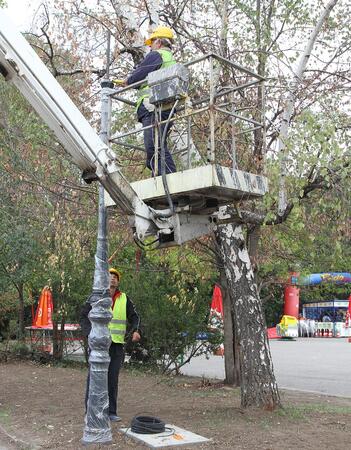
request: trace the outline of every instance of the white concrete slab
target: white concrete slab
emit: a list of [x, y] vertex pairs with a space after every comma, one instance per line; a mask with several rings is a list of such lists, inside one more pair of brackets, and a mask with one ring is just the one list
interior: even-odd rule
[[142, 434], [138, 434], [133, 432], [128, 428], [121, 428], [119, 431], [132, 438], [146, 445], [150, 448], [159, 448], [179, 446], [188, 445], [194, 445], [199, 444], [210, 441], [210, 439], [204, 437], [181, 428], [171, 424], [166, 424], [167, 431], [163, 433], [154, 434], [148, 435]]

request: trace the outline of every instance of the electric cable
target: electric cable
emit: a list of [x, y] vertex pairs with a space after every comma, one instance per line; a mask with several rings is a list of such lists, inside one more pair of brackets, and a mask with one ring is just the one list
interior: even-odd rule
[[152, 434], [161, 433], [165, 431], [165, 422], [164, 422], [156, 417], [150, 416], [136, 416], [132, 419], [130, 428], [132, 432], [140, 434]]
[[145, 247], [150, 246], [156, 243], [157, 242], [159, 242], [159, 238], [157, 238], [152, 241], [147, 243], [143, 242], [142, 245]]
[[134, 241], [140, 245], [138, 246], [146, 247], [150, 246], [156, 243], [157, 242], [159, 242], [159, 238], [157, 238], [150, 242], [146, 243], [139, 239], [134, 236]]
[[135, 433], [140, 434], [157, 434], [161, 433], [168, 432], [167, 436], [174, 434], [174, 428], [166, 427], [165, 422], [158, 418], [153, 416], [143, 416], [141, 415], [133, 417], [132, 422], [131, 420], [130, 430]]
[[164, 188], [167, 198], [170, 209], [172, 214], [173, 214], [174, 210], [174, 207], [172, 199], [170, 193], [167, 181], [166, 174], [165, 150], [165, 145], [167, 133], [169, 125], [171, 119], [174, 114], [175, 110], [176, 107], [179, 102], [179, 99], [177, 99], [174, 104], [171, 110], [166, 123], [165, 126], [164, 130], [162, 134], [161, 145], [161, 170], [162, 180]]
[[[151, 250], [145, 247], [147, 247], [152, 245], [158, 242], [159, 242], [159, 238], [158, 238], [153, 241], [149, 243], [145, 243], [139, 239], [135, 236], [133, 236], [133, 239], [136, 245], [141, 249], [145, 251], [146, 250]], [[153, 250], [157, 248], [158, 247], [150, 249]]]

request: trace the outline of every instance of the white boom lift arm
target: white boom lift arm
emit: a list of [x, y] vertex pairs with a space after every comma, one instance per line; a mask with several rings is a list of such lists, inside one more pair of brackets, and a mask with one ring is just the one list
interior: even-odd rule
[[175, 215], [168, 210], [155, 210], [144, 203], [133, 189], [116, 164], [116, 155], [101, 139], [90, 125], [26, 40], [16, 28], [4, 12], [0, 10], [0, 72], [6, 80], [14, 84], [33, 107], [44, 121], [54, 133], [64, 148], [71, 156], [76, 165], [84, 172], [94, 173], [116, 204], [127, 214], [134, 217], [134, 227], [137, 239], [141, 240], [148, 236], [170, 235], [174, 231]]

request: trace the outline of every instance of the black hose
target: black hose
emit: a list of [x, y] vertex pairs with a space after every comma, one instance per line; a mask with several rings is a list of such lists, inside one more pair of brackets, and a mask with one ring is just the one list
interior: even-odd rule
[[151, 242], [145, 243], [138, 238], [134, 236], [133, 239], [135, 243], [140, 249], [145, 250], [145, 247], [151, 246], [157, 242], [159, 242], [159, 238], [157, 238]]
[[165, 151], [165, 143], [168, 129], [170, 121], [173, 115], [174, 115], [175, 109], [179, 101], [180, 100], [176, 100], [171, 110], [166, 123], [165, 126], [162, 136], [161, 143], [161, 170], [162, 180], [164, 188], [167, 198], [169, 206], [170, 209], [173, 214], [174, 210], [174, 207], [171, 196], [170, 194], [166, 176], [166, 172]]
[[136, 416], [132, 419], [130, 428], [132, 432], [140, 434], [155, 434], [165, 432], [166, 428], [164, 422], [156, 417], [148, 416]]

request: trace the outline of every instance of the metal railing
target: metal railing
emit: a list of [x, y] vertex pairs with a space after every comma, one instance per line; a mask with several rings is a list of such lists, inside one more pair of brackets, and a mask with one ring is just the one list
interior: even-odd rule
[[[215, 53], [210, 53], [183, 64], [190, 70], [190, 84], [187, 100], [178, 106], [176, 115], [168, 121], [173, 124], [172, 138], [175, 149], [171, 155], [181, 155], [183, 169], [187, 169], [200, 164], [216, 163], [238, 169], [237, 155], [238, 147], [243, 148], [244, 143], [246, 153], [251, 154], [247, 148], [254, 145], [253, 135], [257, 130], [261, 130], [262, 146], [265, 142], [264, 131], [264, 111], [257, 106], [257, 89], [261, 89], [261, 97], [264, 97], [264, 79], [259, 75]], [[118, 133], [111, 136], [110, 142], [139, 151], [145, 151], [140, 141], [131, 142], [130, 138], [141, 134], [145, 130], [165, 124], [168, 120], [163, 120], [154, 125], [139, 127], [123, 133]], [[136, 104], [131, 97], [131, 92], [137, 92], [136, 88], [144, 84], [146, 79], [117, 90], [111, 93], [111, 98], [134, 108]], [[239, 142], [246, 135], [251, 137]], [[207, 113], [208, 119], [202, 119]], [[156, 142], [155, 155], [158, 151]]]

